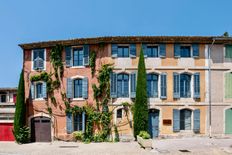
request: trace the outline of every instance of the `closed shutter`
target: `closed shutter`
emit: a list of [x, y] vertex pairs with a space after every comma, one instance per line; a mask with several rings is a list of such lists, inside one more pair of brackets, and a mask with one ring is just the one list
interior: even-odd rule
[[193, 52], [193, 57], [199, 57], [199, 45], [197, 44], [192, 44]]
[[71, 134], [73, 131], [73, 118], [72, 113], [67, 113], [66, 116], [66, 129], [68, 134]]
[[225, 54], [225, 58], [232, 58], [232, 45], [226, 45], [225, 47], [226, 49]]
[[67, 68], [68, 67], [72, 66], [72, 48], [70, 47], [65, 47], [65, 54], [66, 58], [65, 56], [66, 63]]
[[225, 76], [225, 98], [227, 99], [232, 98], [232, 73], [226, 73]]
[[88, 98], [88, 79], [86, 76], [84, 79], [83, 77], [82, 88], [82, 97], [86, 99]]
[[31, 98], [34, 99], [35, 97], [35, 87], [33, 82], [31, 82], [30, 90], [31, 94]]
[[175, 99], [180, 98], [180, 75], [177, 73], [173, 73], [173, 98], [177, 98]]
[[84, 45], [84, 55], [83, 60], [84, 58], [83, 63], [84, 61], [84, 66], [88, 66], [89, 64], [89, 45]]
[[146, 44], [142, 44], [142, 48], [144, 55], [144, 57], [147, 57], [147, 45]]
[[181, 48], [180, 44], [174, 44], [174, 57], [179, 58], [180, 56], [180, 46]]
[[175, 132], [179, 132], [180, 130], [180, 111], [177, 109], [173, 109], [173, 131]]
[[160, 86], [161, 90], [161, 94], [160, 98], [163, 99], [167, 98], [167, 77], [166, 73], [162, 73], [161, 76], [161, 88]]
[[166, 56], [166, 44], [160, 44], [159, 46], [160, 48], [159, 55], [161, 58], [165, 58]]
[[200, 131], [200, 109], [196, 109], [195, 111], [194, 109], [194, 129], [193, 127], [194, 132], [199, 133]]
[[136, 44], [130, 44], [130, 57], [135, 58], [136, 56]]
[[82, 132], [85, 133], [85, 112], [82, 112]]
[[136, 72], [132, 72], [134, 73], [131, 73], [130, 78], [131, 76], [130, 80], [131, 84], [131, 89], [130, 96], [131, 98], [135, 98], [136, 94]]
[[194, 98], [200, 98], [200, 73], [195, 73], [194, 76]]
[[113, 58], [117, 57], [118, 49], [118, 48], [117, 44], [112, 44], [111, 46], [111, 50], [112, 54], [111, 52]]
[[110, 94], [111, 98], [116, 98], [117, 96], [117, 74], [112, 72], [110, 75]]
[[66, 92], [67, 98], [73, 98], [73, 90], [72, 92], [73, 88], [73, 80], [71, 78], [67, 78], [67, 85]]
[[44, 82], [42, 84], [42, 94], [43, 98], [47, 98], [47, 84], [48, 83]]

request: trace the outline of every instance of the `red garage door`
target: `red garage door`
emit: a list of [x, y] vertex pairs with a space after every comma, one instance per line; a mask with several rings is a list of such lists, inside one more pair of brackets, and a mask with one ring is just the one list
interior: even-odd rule
[[14, 137], [12, 131], [13, 127], [13, 123], [0, 123], [0, 141], [14, 141]]

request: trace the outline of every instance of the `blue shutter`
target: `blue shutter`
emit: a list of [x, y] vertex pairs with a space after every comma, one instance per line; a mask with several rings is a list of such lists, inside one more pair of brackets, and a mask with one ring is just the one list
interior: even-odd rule
[[180, 98], [180, 75], [177, 73], [173, 73], [173, 98], [177, 98], [175, 99]]
[[67, 98], [73, 98], [73, 90], [72, 92], [73, 88], [73, 80], [71, 78], [67, 78], [67, 83], [66, 94]]
[[136, 58], [136, 44], [130, 44], [130, 57], [135, 58]]
[[43, 98], [47, 98], [47, 84], [48, 83], [44, 82], [42, 84], [42, 94]]
[[166, 73], [162, 73], [161, 76], [161, 94], [160, 98], [162, 99], [166, 99], [167, 97], [167, 77]]
[[113, 58], [117, 57], [118, 49], [118, 48], [117, 44], [113, 44], [112, 43], [111, 48], [112, 52], [111, 50], [112, 54], [111, 52]]
[[31, 82], [30, 90], [31, 94], [31, 98], [34, 99], [35, 97], [35, 87], [33, 82]]
[[147, 57], [147, 45], [146, 44], [142, 44], [142, 48], [144, 55], [144, 57]]
[[136, 96], [136, 72], [132, 72], [134, 73], [131, 73], [130, 78], [131, 76], [130, 80], [131, 84], [131, 89], [130, 96], [131, 98], [135, 98]]
[[180, 111], [177, 109], [173, 109], [173, 131], [175, 132], [179, 132], [180, 130]]
[[200, 98], [200, 73], [195, 73], [194, 76], [194, 98]]
[[159, 47], [160, 47], [159, 56], [162, 58], [166, 57], [166, 44], [160, 44]]
[[89, 45], [85, 45], [83, 46], [84, 48], [84, 55], [83, 60], [84, 58], [83, 63], [84, 61], [84, 66], [88, 66], [89, 64]]
[[88, 98], [88, 79], [86, 76], [84, 79], [83, 77], [82, 84], [82, 97], [86, 99]]
[[180, 44], [174, 44], [174, 57], [179, 58], [180, 56], [180, 46], [181, 48]]
[[197, 44], [192, 44], [193, 52], [193, 57], [199, 57], [199, 45]]
[[111, 98], [116, 98], [117, 96], [117, 74], [112, 72], [110, 75], [110, 94]]
[[71, 134], [73, 131], [73, 118], [72, 113], [66, 113], [66, 129], [68, 134]]
[[65, 56], [66, 63], [67, 68], [68, 67], [72, 66], [72, 48], [70, 47], [65, 47], [65, 54], [66, 58]]
[[85, 130], [85, 112], [82, 112], [82, 131], [84, 134]]
[[194, 129], [193, 127], [194, 132], [199, 133], [200, 131], [200, 109], [196, 109], [195, 111], [194, 109]]

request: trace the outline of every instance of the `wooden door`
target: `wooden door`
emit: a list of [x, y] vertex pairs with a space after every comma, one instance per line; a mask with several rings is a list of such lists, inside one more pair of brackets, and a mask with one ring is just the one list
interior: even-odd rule
[[151, 139], [152, 138], [158, 137], [159, 133], [159, 111], [157, 110], [150, 110], [149, 115], [149, 134], [151, 135]]

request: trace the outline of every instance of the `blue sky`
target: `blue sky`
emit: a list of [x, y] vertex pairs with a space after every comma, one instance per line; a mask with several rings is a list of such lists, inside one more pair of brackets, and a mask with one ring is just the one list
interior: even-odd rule
[[227, 31], [232, 34], [231, 8], [232, 4], [232, 0], [19, 0], [0, 0], [0, 68], [1, 72], [0, 81], [0, 87], [13, 87], [18, 85], [19, 76], [22, 66], [22, 51], [17, 44], [24, 43], [51, 40], [55, 40], [75, 38], [103, 36], [134, 35], [220, 35]]

